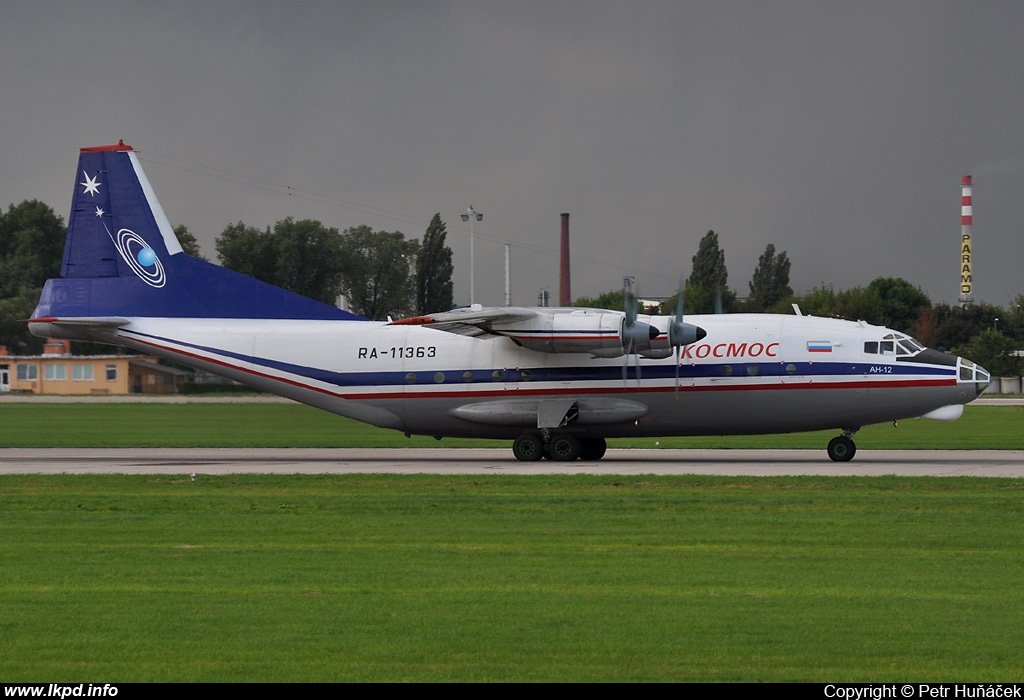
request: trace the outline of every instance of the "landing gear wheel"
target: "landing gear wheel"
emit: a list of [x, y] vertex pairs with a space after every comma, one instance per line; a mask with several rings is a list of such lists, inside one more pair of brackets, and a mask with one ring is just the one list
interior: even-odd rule
[[548, 446], [548, 451], [551, 458], [557, 461], [573, 461], [580, 457], [582, 450], [582, 446], [580, 440], [572, 435], [555, 435], [551, 440]]
[[828, 456], [834, 461], [839, 462], [846, 462], [851, 461], [856, 452], [856, 447], [852, 439], [846, 436], [839, 436], [832, 439], [829, 443], [827, 449]]
[[524, 434], [515, 439], [513, 445], [513, 452], [516, 458], [520, 461], [536, 461], [540, 460], [543, 454], [543, 446], [541, 438], [537, 435], [529, 434]]
[[582, 449], [580, 455], [580, 459], [586, 461], [596, 461], [601, 459], [605, 454], [607, 447], [606, 442], [604, 438], [581, 438]]

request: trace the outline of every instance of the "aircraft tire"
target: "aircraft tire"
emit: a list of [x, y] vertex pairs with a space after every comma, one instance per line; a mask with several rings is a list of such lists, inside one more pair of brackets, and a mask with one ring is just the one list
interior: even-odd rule
[[832, 439], [829, 443], [827, 449], [827, 453], [831, 460], [838, 462], [847, 462], [853, 459], [856, 452], [856, 446], [852, 439], [846, 436], [839, 436]]
[[582, 448], [579, 459], [586, 461], [596, 461], [601, 459], [605, 454], [607, 448], [607, 444], [605, 438], [581, 438]]
[[520, 461], [536, 461], [540, 460], [544, 452], [544, 447], [541, 439], [538, 435], [530, 434], [523, 434], [515, 439], [513, 445], [513, 455]]
[[574, 461], [580, 457], [582, 450], [582, 445], [579, 439], [572, 435], [565, 434], [552, 437], [548, 447], [550, 456], [553, 460], [560, 461]]

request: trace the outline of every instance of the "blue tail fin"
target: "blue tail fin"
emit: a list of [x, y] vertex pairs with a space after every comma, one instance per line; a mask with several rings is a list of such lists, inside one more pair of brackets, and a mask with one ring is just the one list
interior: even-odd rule
[[82, 149], [79, 162], [60, 278], [47, 281], [34, 318], [168, 317], [362, 320], [361, 317], [184, 254], [132, 148], [122, 142], [116, 145]]

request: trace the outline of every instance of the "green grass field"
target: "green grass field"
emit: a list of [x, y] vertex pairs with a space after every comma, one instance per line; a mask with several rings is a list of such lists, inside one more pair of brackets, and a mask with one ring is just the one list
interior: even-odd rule
[[1024, 482], [1010, 479], [618, 477], [593, 476], [469, 477], [356, 475], [218, 476], [197, 479], [112, 475], [0, 476], [0, 676], [6, 681], [904, 681], [1003, 681], [1019, 679], [1024, 628]]
[[[3, 475], [0, 449], [0, 678], [8, 682], [249, 681], [1005, 681], [1019, 678], [1024, 637], [1024, 479], [828, 477], [760, 478], [705, 477], [334, 475], [160, 477], [113, 475]], [[408, 439], [303, 406], [284, 404], [0, 404], [0, 447], [238, 446], [438, 446], [430, 437]], [[921, 421], [865, 428], [856, 437], [860, 448], [1024, 449], [1024, 410], [1017, 407], [968, 407], [960, 422]], [[660, 439], [661, 447], [822, 447], [833, 432], [783, 436]], [[440, 445], [507, 446], [507, 442], [446, 440]], [[614, 447], [653, 447], [654, 440], [615, 440]]]
[[[70, 404], [0, 403], [0, 447], [360, 447], [475, 446], [509, 447], [512, 441], [446, 439], [439, 443], [430, 437], [418, 436], [407, 438], [394, 431], [375, 428], [306, 406], [294, 404], [130, 404], [76, 403]], [[867, 426], [856, 435], [858, 449], [1024, 449], [1024, 407], [967, 406], [961, 420], [947, 423], [922, 419], [902, 421], [896, 429], [890, 424]], [[716, 448], [802, 448], [822, 450], [838, 430], [790, 435], [640, 439], [617, 439], [610, 442], [611, 447]]]

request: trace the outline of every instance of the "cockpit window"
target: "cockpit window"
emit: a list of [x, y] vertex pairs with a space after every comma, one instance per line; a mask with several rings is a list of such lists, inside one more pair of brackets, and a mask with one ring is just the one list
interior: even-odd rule
[[[900, 333], [888, 333], [883, 339], [879, 345], [881, 354], [890, 354], [894, 353], [901, 358], [907, 358], [918, 354], [926, 349], [923, 345], [911, 337]], [[868, 347], [872, 342], [865, 342], [865, 352], [869, 352]]]
[[898, 340], [899, 351], [898, 349], [898, 354], [913, 355], [925, 349], [918, 342], [908, 337]]
[[878, 354], [879, 350], [879, 343], [876, 341], [866, 341], [864, 344], [864, 350], [865, 354]]

